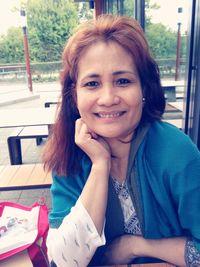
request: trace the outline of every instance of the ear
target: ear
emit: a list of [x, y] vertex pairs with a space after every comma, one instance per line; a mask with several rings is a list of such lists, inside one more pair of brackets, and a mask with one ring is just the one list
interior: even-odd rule
[[143, 84], [142, 89], [142, 100], [143, 108], [146, 102], [145, 92], [145, 88]]

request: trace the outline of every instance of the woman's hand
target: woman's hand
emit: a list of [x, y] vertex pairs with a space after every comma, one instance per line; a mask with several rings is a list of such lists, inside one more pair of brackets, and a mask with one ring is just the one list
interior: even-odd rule
[[160, 259], [166, 262], [168, 262], [177, 266], [186, 266], [184, 255], [186, 238], [184, 237], [179, 237], [156, 239], [157, 240], [150, 239], [146, 239], [142, 236], [128, 235], [124, 235], [114, 240], [110, 245], [109, 244], [105, 253], [105, 258], [102, 264], [127, 264], [132, 262], [135, 258], [142, 257], [150, 257]]
[[130, 263], [137, 257], [138, 257], [136, 250], [138, 245], [139, 245], [138, 242], [142, 237], [131, 235], [124, 235], [118, 238], [117, 238], [109, 245], [108, 246], [104, 256], [103, 264], [108, 264], [106, 265], [113, 264], [126, 264]]
[[75, 136], [75, 142], [90, 158], [93, 163], [104, 160], [107, 161], [111, 159], [111, 154], [109, 146], [106, 141], [95, 133], [91, 131], [82, 119], [81, 118], [76, 121]]
[[103, 138], [98, 136], [89, 129], [82, 119], [78, 119], [76, 122], [75, 137], [75, 142], [90, 158], [92, 162], [91, 170], [86, 183], [84, 187], [80, 196], [81, 201], [91, 218], [100, 236], [102, 235], [102, 231], [104, 227], [105, 213], [107, 204], [108, 186], [108, 180], [110, 171], [111, 161], [111, 156], [110, 149], [108, 145]]

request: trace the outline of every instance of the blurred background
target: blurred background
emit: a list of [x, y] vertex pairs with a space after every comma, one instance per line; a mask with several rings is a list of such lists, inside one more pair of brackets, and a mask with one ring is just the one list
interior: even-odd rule
[[[188, 134], [200, 150], [200, 0], [93, 0], [0, 0], [0, 111], [15, 109], [38, 108], [49, 107], [57, 104], [60, 92], [59, 75], [61, 68], [61, 56], [63, 48], [67, 40], [77, 26], [86, 20], [97, 17], [104, 13], [120, 14], [136, 18], [143, 28], [150, 46], [151, 52], [159, 67], [167, 104], [164, 119], [169, 120], [187, 134]], [[40, 163], [42, 150], [46, 140], [44, 137], [38, 146], [34, 140], [30, 138], [21, 141], [23, 164], [34, 163]], [[0, 127], [0, 165], [7, 165], [12, 164], [10, 160], [7, 142], [9, 136], [13, 132], [13, 128]], [[0, 198], [9, 199], [14, 193], [4, 194], [0, 192]], [[21, 192], [16, 196], [15, 200], [19, 200], [23, 196]], [[25, 196], [23, 202], [28, 202]], [[48, 190], [44, 193], [49, 195]]]

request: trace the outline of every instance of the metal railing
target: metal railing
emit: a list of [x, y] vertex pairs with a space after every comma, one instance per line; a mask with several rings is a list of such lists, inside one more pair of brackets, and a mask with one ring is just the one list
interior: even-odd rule
[[[46, 62], [44, 63], [32, 63], [31, 65], [31, 69], [32, 77], [33, 81], [46, 81], [50, 80], [58, 79], [59, 75], [59, 73], [62, 67], [61, 62]], [[25, 64], [18, 64], [12, 65], [6, 64], [8, 65], [0, 65], [0, 82], [3, 81], [22, 80], [26, 80], [26, 68]], [[176, 60], [175, 58], [173, 59], [157, 59], [156, 61], [158, 65], [160, 70], [161, 78], [169, 78], [174, 79], [175, 75], [176, 65]], [[184, 77], [186, 63], [184, 59], [180, 61], [180, 66], [179, 71], [180, 77]]]

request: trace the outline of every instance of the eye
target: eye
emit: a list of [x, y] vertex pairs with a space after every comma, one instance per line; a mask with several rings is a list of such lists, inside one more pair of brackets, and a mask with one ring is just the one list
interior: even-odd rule
[[86, 83], [82, 86], [90, 88], [95, 88], [99, 86], [99, 82], [95, 81], [90, 81]]
[[117, 85], [122, 86], [126, 86], [130, 84], [131, 82], [129, 79], [125, 78], [121, 78], [116, 81]]

